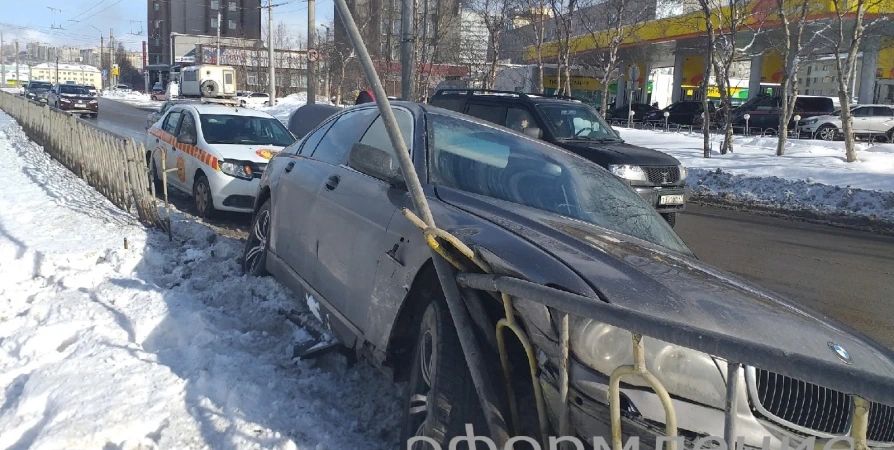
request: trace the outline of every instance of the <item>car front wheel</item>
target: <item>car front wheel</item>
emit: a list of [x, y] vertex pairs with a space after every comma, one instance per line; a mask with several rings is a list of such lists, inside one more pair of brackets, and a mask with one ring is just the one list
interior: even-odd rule
[[200, 175], [196, 177], [193, 188], [193, 196], [196, 209], [198, 216], [202, 218], [208, 218], [213, 217], [216, 211], [214, 207], [210, 185], [206, 176], [204, 175]]
[[[451, 438], [465, 434], [465, 424], [472, 424], [476, 435], [487, 435], [488, 431], [469, 370], [444, 298], [440, 295], [427, 306], [422, 318], [407, 390], [401, 440], [406, 443], [413, 437], [424, 436], [433, 440], [446, 449]], [[416, 440], [411, 450], [427, 450], [432, 446]]]
[[252, 276], [263, 276], [267, 274], [266, 267], [266, 260], [271, 224], [270, 201], [268, 198], [255, 215], [249, 235], [244, 249], [242, 267], [245, 274]]
[[817, 131], [817, 136], [821, 139], [827, 141], [834, 141], [836, 137], [837, 133], [836, 128], [832, 126], [827, 124], [820, 127]]

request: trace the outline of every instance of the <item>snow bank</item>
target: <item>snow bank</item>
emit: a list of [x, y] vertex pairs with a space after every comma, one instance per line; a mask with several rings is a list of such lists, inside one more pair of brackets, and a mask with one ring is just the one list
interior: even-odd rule
[[[285, 124], [287, 124], [292, 113], [297, 109], [307, 103], [307, 92], [302, 92], [288, 95], [282, 98], [278, 98], [276, 106], [260, 106], [255, 109], [267, 112]], [[330, 104], [328, 100], [323, 96], [317, 96], [317, 103], [326, 104]]]
[[158, 232], [148, 231], [28, 141], [19, 127], [0, 111], [0, 163], [8, 170], [0, 183], [0, 295], [0, 448], [168, 449], [173, 448], [373, 449], [396, 448], [400, 390], [367, 364], [349, 368], [337, 354], [314, 361], [293, 363], [290, 344], [306, 336], [306, 332], [281, 318], [279, 309], [307, 310], [284, 287], [271, 278], [251, 278], [240, 275], [237, 261], [242, 244], [219, 236], [205, 226], [180, 215], [174, 215], [175, 242]]
[[132, 91], [127, 91], [107, 90], [103, 92], [103, 98], [111, 99], [132, 105], [139, 108], [157, 108], [164, 102], [160, 101], [152, 100], [149, 94]]
[[675, 157], [690, 171], [686, 182], [693, 187], [696, 195], [719, 197], [728, 201], [737, 201], [776, 208], [806, 210], [819, 212], [884, 218], [894, 221], [894, 145], [888, 144], [870, 146], [864, 143], [857, 143], [857, 162], [846, 163], [843, 142], [791, 139], [787, 142], [785, 156], [775, 156], [776, 139], [771, 137], [756, 137], [736, 136], [734, 140], [734, 154], [720, 155], [718, 151], [723, 136], [712, 136], [712, 158], [703, 158], [702, 139], [700, 134], [665, 133], [660, 131], [622, 129], [618, 130], [627, 142], [665, 152]]

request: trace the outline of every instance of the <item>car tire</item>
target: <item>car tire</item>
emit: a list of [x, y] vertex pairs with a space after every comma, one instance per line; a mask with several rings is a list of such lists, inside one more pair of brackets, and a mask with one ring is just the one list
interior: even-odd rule
[[196, 177], [193, 187], [193, 194], [194, 204], [198, 216], [202, 218], [211, 218], [215, 215], [216, 211], [214, 207], [210, 184], [206, 176], [201, 174]]
[[818, 128], [816, 134], [817, 138], [826, 141], [834, 141], [837, 135], [837, 131], [836, 127], [828, 124], [824, 124]]
[[675, 226], [677, 215], [677, 213], [673, 212], [675, 213], [661, 213], [661, 215], [673, 229], [674, 225]]
[[266, 264], [267, 250], [269, 247], [269, 241], [271, 221], [271, 208], [270, 201], [268, 198], [254, 216], [251, 225], [244, 249], [241, 263], [243, 272], [246, 275], [258, 277], [267, 275]]
[[893, 128], [886, 133], [887, 142], [890, 143], [894, 143], [894, 128]]
[[[443, 295], [438, 289], [438, 296], [431, 301], [422, 316], [405, 398], [404, 415], [400, 442], [406, 442], [414, 436], [425, 436], [437, 442], [445, 449], [453, 437], [466, 434], [465, 425], [472, 424], [475, 435], [488, 435], [488, 429], [454, 325]], [[416, 443], [412, 449], [427, 449], [426, 444]]]

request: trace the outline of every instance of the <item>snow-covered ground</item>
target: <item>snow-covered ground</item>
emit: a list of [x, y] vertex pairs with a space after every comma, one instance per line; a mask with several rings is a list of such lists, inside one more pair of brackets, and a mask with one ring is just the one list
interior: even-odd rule
[[[307, 104], [307, 94], [306, 92], [291, 94], [285, 97], [277, 99], [277, 103], [274, 107], [267, 106], [257, 107], [256, 109], [267, 112], [287, 125], [290, 116], [296, 109]], [[325, 97], [317, 96], [317, 103], [322, 103], [329, 104]]]
[[0, 183], [0, 285], [0, 449], [213, 449], [238, 448], [307, 449], [374, 449], [396, 447], [400, 389], [365, 363], [348, 368], [342, 356], [332, 355], [313, 361], [292, 362], [290, 344], [305, 337], [307, 332], [280, 317], [279, 309], [305, 310], [284, 287], [271, 278], [242, 277], [236, 261], [242, 244], [215, 234], [205, 226], [179, 214], [174, 216], [174, 243], [158, 232], [146, 230], [30, 142], [16, 124], [0, 111], [0, 162], [7, 171]]
[[102, 95], [105, 98], [123, 102], [139, 108], [157, 108], [164, 102], [160, 101], [152, 100], [149, 94], [139, 92], [129, 91], [105, 90]]
[[719, 197], [729, 201], [779, 208], [862, 216], [873, 216], [894, 221], [894, 144], [869, 145], [865, 143], [857, 143], [857, 162], [846, 163], [843, 142], [790, 139], [787, 144], [785, 156], [775, 156], [776, 138], [735, 136], [733, 154], [720, 155], [718, 151], [722, 136], [712, 136], [713, 153], [711, 158], [703, 158], [702, 135], [619, 128], [621, 135], [629, 143], [656, 149], [676, 157], [689, 171], [687, 181], [697, 195]]

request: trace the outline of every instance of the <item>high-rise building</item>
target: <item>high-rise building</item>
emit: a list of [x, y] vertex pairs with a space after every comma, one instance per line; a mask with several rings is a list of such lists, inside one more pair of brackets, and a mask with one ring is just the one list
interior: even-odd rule
[[[202, 1], [186, 0], [148, 0], [148, 25], [149, 29], [148, 56], [148, 64], [166, 64], [175, 63], [185, 55], [171, 55], [171, 33], [183, 34], [217, 36], [219, 27], [221, 37], [252, 39], [261, 39], [261, 0], [206, 0]], [[220, 23], [218, 23], [218, 14], [220, 14]]]

